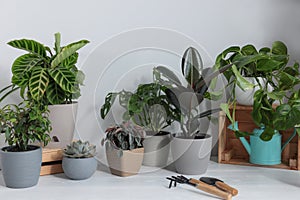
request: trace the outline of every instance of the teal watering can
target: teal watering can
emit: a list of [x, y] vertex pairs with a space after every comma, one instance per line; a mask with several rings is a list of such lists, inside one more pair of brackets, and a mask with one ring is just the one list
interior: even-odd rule
[[[281, 154], [284, 149], [286, 146], [293, 138], [296, 134], [296, 128], [294, 131], [292, 135], [288, 138], [286, 142], [282, 145], [281, 142], [282, 135], [277, 131], [275, 131], [273, 136], [271, 140], [267, 141], [260, 140], [260, 136], [263, 132], [265, 127], [261, 127], [263, 128], [253, 130], [253, 135], [250, 135], [250, 145], [249, 142], [243, 137], [239, 138], [241, 142], [250, 156], [250, 163], [262, 165], [273, 165], [280, 164], [281, 162]], [[233, 128], [232, 124], [228, 128], [232, 129], [233, 130], [238, 130], [238, 126], [237, 121]]]

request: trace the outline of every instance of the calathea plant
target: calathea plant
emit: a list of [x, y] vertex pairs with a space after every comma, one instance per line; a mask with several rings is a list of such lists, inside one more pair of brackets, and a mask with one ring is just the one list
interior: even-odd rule
[[[101, 108], [101, 117], [104, 119], [110, 110], [117, 97], [119, 98], [119, 103], [125, 110], [123, 117], [124, 120], [131, 120], [140, 126], [144, 127], [146, 130], [150, 130], [156, 133], [158, 133], [163, 129], [171, 125], [174, 120], [179, 120], [180, 116], [180, 112], [173, 104], [169, 102], [165, 92], [167, 88], [156, 81], [152, 82], [154, 83], [140, 84], [134, 92], [131, 92], [123, 90], [120, 92], [108, 93], [105, 99], [105, 102]], [[153, 75], [156, 76], [156, 70], [163, 67], [157, 67], [153, 69]]]
[[193, 137], [200, 133], [199, 131], [200, 125], [200, 119], [204, 117], [209, 117], [214, 113], [220, 111], [220, 108], [208, 109], [204, 111], [200, 110], [199, 106], [203, 102], [205, 98], [210, 100], [217, 99], [221, 96], [219, 92], [215, 93], [208, 91], [213, 79], [224, 72], [232, 66], [232, 64], [228, 64], [217, 70], [215, 70], [212, 68], [203, 68], [203, 63], [200, 55], [198, 51], [193, 47], [189, 47], [184, 53], [182, 59], [181, 68], [182, 74], [187, 82], [187, 86], [181, 83], [179, 79], [173, 72], [168, 69], [164, 67], [156, 68], [155, 77], [158, 82], [167, 87], [166, 92], [167, 97], [169, 102], [171, 102], [181, 113], [181, 117], [179, 121], [181, 125], [182, 133], [184, 137]]
[[123, 150], [130, 150], [143, 147], [142, 143], [144, 138], [146, 134], [142, 127], [136, 125], [129, 121], [125, 121], [118, 125], [117, 125], [107, 128], [106, 133], [106, 137], [102, 140], [102, 144], [103, 146], [106, 141], [106, 148], [111, 149], [111, 148], [115, 148], [119, 150], [118, 153], [120, 157], [123, 155]]
[[47, 107], [33, 102], [25, 101], [18, 105], [13, 105], [9, 104], [5, 106], [1, 109], [0, 128], [0, 132], [4, 132], [6, 140], [11, 147], [6, 151], [14, 151], [18, 152], [31, 150], [29, 144], [36, 141], [42, 142], [46, 146], [50, 140], [49, 133], [51, 130], [51, 126], [50, 122], [48, 118], [48, 111]]
[[60, 33], [56, 33], [55, 36], [54, 52], [48, 47], [34, 40], [24, 39], [11, 41], [7, 44], [15, 48], [27, 51], [28, 53], [22, 55], [15, 60], [12, 66], [12, 85], [6, 88], [7, 90], [11, 89], [7, 94], [19, 88], [21, 97], [25, 98], [25, 93], [28, 99], [42, 102], [47, 105], [52, 104], [70, 103], [73, 99], [77, 99], [80, 95], [80, 90], [79, 86], [83, 84], [84, 77], [84, 73], [76, 67], [78, 56], [77, 50], [86, 45], [90, 41], [84, 40], [78, 41], [62, 47], [60, 41], [61, 38]]

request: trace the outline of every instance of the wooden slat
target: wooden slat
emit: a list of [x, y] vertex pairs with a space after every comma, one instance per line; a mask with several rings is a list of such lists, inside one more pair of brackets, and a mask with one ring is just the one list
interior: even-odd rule
[[42, 154], [42, 165], [40, 174], [41, 176], [46, 175], [61, 173], [63, 172], [61, 161], [62, 161], [63, 154], [63, 150], [61, 149], [50, 149], [44, 148]]
[[53, 174], [61, 173], [63, 172], [62, 165], [63, 164], [53, 164], [49, 165], [46, 165], [41, 167], [40, 176], [48, 175]]

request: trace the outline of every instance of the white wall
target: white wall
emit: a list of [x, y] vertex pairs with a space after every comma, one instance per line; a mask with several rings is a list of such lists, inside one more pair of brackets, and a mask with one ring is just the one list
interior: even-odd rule
[[[259, 47], [270, 44], [275, 40], [282, 40], [289, 46], [291, 60], [300, 60], [300, 42], [299, 38], [300, 32], [300, 1], [296, 0], [208, 0], [184, 0], [180, 1], [168, 0], [109, 0], [105, 1], [99, 0], [0, 0], [0, 88], [9, 84], [11, 76], [10, 69], [12, 61], [23, 52], [11, 48], [6, 44], [9, 40], [20, 38], [32, 38], [53, 47], [53, 34], [60, 31], [62, 35], [62, 42], [66, 43], [85, 38], [92, 42], [80, 51], [79, 67], [85, 71], [87, 76], [86, 85], [84, 89], [79, 112], [79, 118], [85, 121], [78, 120], [77, 131], [89, 138], [97, 138], [100, 131], [98, 124], [91, 123], [92, 118], [97, 121], [98, 107], [102, 104], [106, 91], [110, 91], [110, 86], [116, 82], [115, 78], [110, 79], [110, 83], [103, 83], [99, 86], [99, 77], [107, 66], [116, 57], [110, 57], [111, 53], [116, 54], [123, 44], [128, 47], [134, 42], [145, 41], [148, 45], [161, 43], [168, 38], [146, 34], [136, 35], [133, 41], [120, 41], [120, 46], [111, 46], [108, 39], [117, 35], [122, 32], [143, 27], [154, 27], [177, 31], [182, 36], [187, 36], [187, 42], [177, 46], [175, 45], [181, 42], [173, 38], [170, 42], [166, 41], [167, 46], [177, 50], [179, 55], [189, 43], [201, 46], [213, 60], [222, 50], [231, 45], [241, 45], [252, 43]], [[17, 94], [6, 101], [15, 101]], [[95, 97], [96, 93], [99, 97], [98, 103]], [[159, 58], [155, 63], [163, 62]], [[94, 105], [87, 105], [90, 100]], [[94, 94], [93, 98], [87, 95]], [[143, 63], [137, 62], [138, 66]], [[119, 71], [118, 66], [115, 71]], [[106, 44], [107, 48], [103, 49]]]

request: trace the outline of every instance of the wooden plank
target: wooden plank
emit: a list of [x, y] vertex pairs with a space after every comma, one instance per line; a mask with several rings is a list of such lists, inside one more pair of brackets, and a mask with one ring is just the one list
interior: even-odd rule
[[47, 148], [43, 149], [42, 156], [42, 162], [51, 162], [53, 161], [62, 160], [63, 152], [63, 150], [61, 149], [45, 149]]
[[62, 163], [63, 151], [62, 149], [53, 149], [43, 148], [42, 155], [42, 165], [40, 174], [41, 176], [46, 175], [54, 174], [58, 173], [62, 173], [63, 171], [61, 161]]
[[46, 165], [41, 167], [40, 176], [48, 175], [53, 174], [61, 173], [63, 172], [62, 165], [63, 164], [49, 164], [51, 165]]

